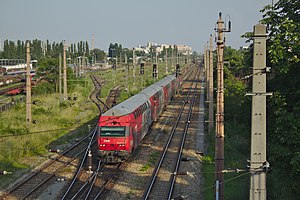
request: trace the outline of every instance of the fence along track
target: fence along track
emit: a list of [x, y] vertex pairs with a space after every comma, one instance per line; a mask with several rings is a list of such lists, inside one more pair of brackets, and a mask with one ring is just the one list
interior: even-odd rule
[[[144, 194], [143, 199], [171, 199], [172, 194], [176, 177], [174, 174], [177, 174], [181, 157], [182, 152], [188, 126], [190, 119], [191, 114], [195, 95], [195, 88], [191, 100], [188, 100], [190, 97], [191, 88], [189, 88], [188, 93], [181, 108], [180, 112], [177, 118], [176, 122], [171, 131], [171, 133], [162, 153], [157, 165], [150, 178], [150, 181], [146, 189]], [[185, 120], [184, 133], [186, 134], [182, 134], [182, 130], [177, 130], [179, 127], [179, 122], [183, 120], [181, 120], [185, 107], [189, 103], [188, 113]], [[196, 74], [200, 73], [198, 71]]]

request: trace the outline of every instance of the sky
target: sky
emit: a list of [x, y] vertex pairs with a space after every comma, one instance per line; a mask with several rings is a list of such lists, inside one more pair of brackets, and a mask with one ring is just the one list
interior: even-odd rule
[[266, 5], [271, 4], [272, 0], [83, 0], [0, 0], [0, 38], [3, 44], [3, 40], [28, 40], [37, 39], [44, 40], [48, 39], [52, 42], [59, 42], [64, 40], [68, 43], [76, 43], [81, 40], [89, 42], [91, 47], [91, 38], [94, 36], [95, 47], [107, 51], [108, 47], [110, 43], [120, 43], [124, 47], [131, 48], [141, 45], [146, 45], [147, 42], [154, 42], [160, 44], [178, 44], [191, 46], [193, 50], [202, 53], [211, 33], [215, 35], [214, 29], [218, 18], [219, 12], [222, 12], [223, 20], [226, 21], [230, 18], [232, 26], [232, 33], [226, 33], [226, 45], [238, 49], [239, 47], [247, 45], [241, 36], [245, 33], [253, 30], [253, 26], [258, 23], [262, 18], [262, 13], [259, 11]]

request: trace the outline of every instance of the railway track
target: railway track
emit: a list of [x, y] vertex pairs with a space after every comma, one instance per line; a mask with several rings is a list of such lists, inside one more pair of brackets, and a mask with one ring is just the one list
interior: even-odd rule
[[118, 98], [123, 87], [120, 85], [117, 86], [111, 89], [109, 94], [105, 102], [103, 101], [99, 98], [101, 90], [101, 88], [104, 83], [104, 81], [100, 79], [100, 77], [94, 75], [90, 75], [90, 77], [93, 83], [95, 88], [94, 89], [91, 93], [90, 95], [90, 99], [95, 103], [98, 108], [100, 113], [102, 113], [108, 110], [116, 104]]
[[100, 113], [102, 113], [102, 110], [105, 109], [109, 109], [107, 105], [99, 98], [101, 90], [101, 85], [105, 84], [104, 83], [104, 81], [99, 77], [94, 75], [90, 75], [90, 77], [92, 81], [94, 86], [94, 90], [91, 92], [90, 96], [89, 96], [91, 100], [95, 103], [98, 108]]
[[[160, 158], [156, 167], [153, 172], [149, 182], [147, 186], [144, 191], [143, 199], [172, 199], [172, 195], [174, 190], [176, 178], [179, 173], [178, 171], [181, 159], [183, 149], [188, 129], [190, 122], [192, 111], [194, 104], [197, 85], [197, 82], [195, 83], [192, 82], [180, 110], [175, 123], [172, 129], [167, 142], [163, 150]], [[199, 76], [199, 69], [195, 76]]]
[[[120, 174], [125, 167], [126, 163], [120, 163], [113, 165], [108, 164], [104, 161], [98, 160], [97, 165], [94, 169], [97, 169], [91, 173], [89, 173], [81, 167], [78, 170], [78, 175], [76, 174], [71, 183], [66, 190], [62, 197], [58, 198], [63, 200], [70, 199], [97, 199], [101, 196], [102, 197], [108, 194], [108, 193], [113, 187], [118, 178], [118, 174]], [[79, 165], [83, 167], [83, 164]]]
[[[116, 165], [117, 166], [106, 165], [105, 161], [93, 159], [92, 168], [97, 170], [91, 173], [84, 168], [87, 162], [88, 152], [89, 147], [88, 147], [80, 163], [76, 173], [67, 188], [63, 189], [65, 192], [61, 197], [62, 200], [67, 199], [91, 199], [99, 197], [99, 195], [105, 193], [112, 186], [114, 181], [116, 181], [116, 177], [114, 174], [118, 172], [124, 164]], [[114, 105], [118, 98], [122, 88], [122, 86], [117, 86], [111, 89], [110, 93], [107, 98], [106, 103], [103, 102], [99, 97], [101, 89], [101, 84], [103, 84], [98, 77], [90, 75], [95, 87], [95, 89], [90, 96], [95, 104], [97, 98], [97, 105], [100, 111], [100, 114], [104, 112]], [[93, 143], [90, 145], [94, 144], [92, 150], [94, 155], [97, 155], [97, 150], [96, 139], [92, 139]], [[100, 104], [103, 104], [103, 109], [102, 107]]]
[[115, 106], [115, 105], [117, 102], [117, 98], [118, 98], [123, 87], [124, 86], [119, 85], [111, 89], [107, 99], [106, 100], [106, 105], [110, 108], [114, 106]]
[[24, 84], [26, 83], [21, 82], [19, 83], [17, 83], [10, 86], [2, 87], [0, 89], [0, 95], [2, 95], [8, 93], [10, 91], [16, 90], [16, 89], [20, 90], [20, 91], [24, 89], [26, 85]]
[[[44, 189], [51, 184], [56, 181], [59, 176], [60, 178], [60, 173], [68, 166], [76, 166], [79, 159], [82, 157], [85, 150], [90, 141], [90, 135], [88, 135], [83, 138], [78, 142], [60, 154], [59, 154], [53, 158], [48, 162], [32, 173], [20, 182], [16, 184], [3, 195], [0, 199], [32, 199], [37, 198]], [[90, 134], [95, 134], [96, 129], [94, 129]]]
[[[90, 135], [84, 138], [79, 142], [53, 159], [48, 163], [9, 190], [4, 196], [0, 197], [0, 199], [32, 199], [37, 198], [40, 193], [50, 184], [57, 180], [59, 173], [69, 165], [80, 166], [77, 170], [76, 174], [71, 182], [72, 186], [68, 189], [61, 199], [97, 199], [100, 195], [103, 196], [112, 188], [120, 173], [126, 164], [114, 165], [116, 166], [106, 165], [100, 161], [93, 163], [93, 169], [97, 169], [91, 174], [83, 173], [83, 167], [88, 151], [91, 147], [93, 139], [90, 139]], [[105, 104], [98, 99], [104, 106], [103, 110], [99, 109], [100, 113], [109, 108], [108, 105], [113, 106], [113, 102], [116, 102], [123, 86], [117, 86], [111, 90], [111, 91]], [[95, 98], [99, 97], [101, 89], [101, 81], [96, 77], [91, 77], [95, 86], [95, 90], [93, 92]], [[95, 135], [96, 127], [93, 131], [93, 135]], [[80, 157], [82, 162], [78, 164]], [[72, 183], [74, 179], [74, 183]]]
[[113, 187], [118, 178], [118, 173], [119, 175], [126, 164], [127, 163], [120, 163], [116, 165], [107, 165], [103, 162], [102, 168], [98, 171], [95, 174], [93, 180], [90, 185], [88, 191], [79, 199], [97, 199], [101, 196], [102, 200], [104, 198]]
[[[92, 170], [96, 168], [98, 166], [100, 166], [101, 161], [99, 160], [94, 159], [89, 161], [89, 157], [90, 147], [88, 147], [85, 152], [84, 156], [83, 156], [81, 161], [78, 165], [77, 171], [76, 172], [72, 179], [69, 183], [62, 191], [66, 191], [64, 193], [60, 195], [59, 199], [78, 199], [78, 197], [84, 190], [91, 180], [94, 173]], [[95, 140], [89, 145], [93, 145], [93, 150], [95, 150], [97, 145], [96, 144]], [[89, 167], [89, 162], [91, 162], [91, 170]]]

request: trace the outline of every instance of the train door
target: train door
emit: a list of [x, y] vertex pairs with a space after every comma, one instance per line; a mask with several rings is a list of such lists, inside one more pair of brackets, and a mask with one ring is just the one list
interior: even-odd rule
[[157, 112], [159, 99], [157, 97], [157, 92], [154, 96], [153, 101], [153, 115], [154, 117], [153, 116], [154, 119], [152, 120], [156, 121], [157, 119]]
[[136, 149], [138, 144], [138, 132], [137, 125], [135, 125], [133, 129], [133, 147], [132, 145], [133, 149]]
[[157, 115], [160, 115], [161, 114], [164, 107], [164, 103], [163, 99], [164, 99], [163, 89], [159, 91], [158, 94], [158, 100], [159, 104], [158, 107], [158, 111]]
[[151, 119], [151, 114], [148, 104], [148, 102], [146, 102], [143, 106], [143, 111], [144, 109], [142, 117], [142, 134], [141, 141], [147, 133], [148, 131], [148, 129], [151, 124], [150, 125]]
[[168, 85], [163, 88], [163, 92], [164, 100], [163, 98], [164, 106], [165, 107], [166, 107], [168, 103], [169, 99], [168, 98], [168, 91], [169, 93], [168, 89]]

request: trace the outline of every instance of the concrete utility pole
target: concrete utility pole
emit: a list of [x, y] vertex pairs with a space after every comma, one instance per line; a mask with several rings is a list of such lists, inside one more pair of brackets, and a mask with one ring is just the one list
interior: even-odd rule
[[266, 159], [266, 96], [272, 93], [266, 93], [266, 74], [269, 70], [266, 66], [266, 26], [261, 24], [254, 25], [254, 41], [253, 64], [253, 73], [252, 94], [246, 94], [252, 96], [252, 111], [251, 134], [251, 152], [250, 171], [251, 175], [250, 192], [250, 200], [266, 200], [267, 193], [266, 190], [266, 172], [269, 165]]
[[30, 124], [32, 120], [31, 113], [31, 86], [30, 67], [31, 60], [30, 51], [30, 44], [28, 40], [26, 47], [26, 61], [27, 65], [26, 70], [26, 120], [27, 124]]
[[133, 47], [133, 77], [134, 81], [133, 85], [135, 86], [136, 79], [135, 76], [135, 50]]
[[91, 38], [92, 44], [92, 49], [90, 50], [94, 50], [94, 36], [93, 34]]
[[82, 74], [83, 72], [85, 87], [86, 85], [86, 70], [85, 72], [86, 68], [86, 61], [85, 52], [83, 52], [82, 63]]
[[78, 58], [78, 63], [77, 70], [78, 76], [76, 77], [81, 77], [82, 67], [82, 58], [80, 55]]
[[209, 57], [209, 73], [208, 78], [209, 76], [209, 83], [208, 81], [209, 86], [208, 90], [209, 96], [209, 120], [209, 124], [208, 128], [209, 132], [212, 132], [213, 130], [214, 124], [213, 126], [214, 116], [213, 99], [214, 99], [213, 86], [213, 51], [213, 42], [212, 35], [210, 35], [210, 40]]
[[63, 79], [64, 91], [63, 96], [64, 100], [67, 100], [68, 95], [67, 90], [67, 72], [66, 57], [66, 47], [67, 47], [64, 41], [63, 48]]
[[174, 47], [176, 46], [174, 46], [170, 49], [172, 50], [171, 54], [172, 52], [172, 60], [171, 58], [172, 64], [172, 72], [174, 70], [175, 72], [174, 65]]
[[127, 63], [128, 65], [127, 60], [127, 55], [125, 51], [125, 74], [126, 84], [126, 88], [125, 89], [127, 93], [129, 93], [128, 76], [129, 69]]
[[61, 71], [62, 63], [61, 52], [59, 55], [59, 99], [61, 104], [62, 102], [62, 77], [61, 74], [62, 76]]
[[168, 63], [167, 61], [168, 57], [167, 54], [168, 52], [166, 48], [165, 49], [166, 53], [165, 51], [165, 73], [167, 76], [168, 72], [168, 65], [167, 67]]
[[223, 174], [224, 166], [224, 82], [223, 77], [224, 79], [223, 69], [224, 65], [223, 61], [224, 45], [223, 32], [230, 32], [230, 20], [229, 23], [229, 30], [223, 29], [224, 23], [221, 16], [221, 12], [220, 11], [216, 30], [218, 35], [217, 38], [217, 99], [216, 128], [216, 132], [215, 161], [216, 159], [215, 165], [216, 177], [215, 175], [216, 183], [215, 198], [219, 200], [224, 200], [224, 172]]
[[116, 54], [115, 61], [116, 61], [115, 72], [113, 72], [114, 86], [116, 83], [116, 78], [117, 64], [117, 56]]
[[206, 80], [206, 92], [207, 90], [206, 95], [206, 101], [209, 101], [209, 91], [208, 93], [209, 89], [209, 66], [208, 57], [209, 59], [208, 45], [205, 45], [204, 61]]

